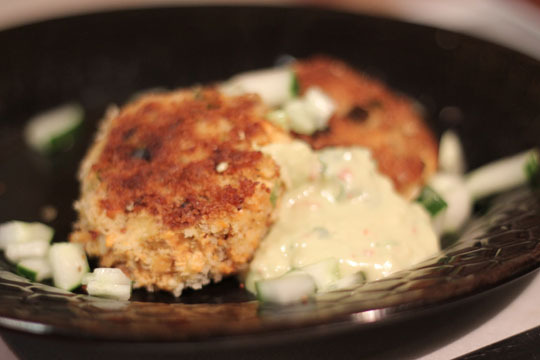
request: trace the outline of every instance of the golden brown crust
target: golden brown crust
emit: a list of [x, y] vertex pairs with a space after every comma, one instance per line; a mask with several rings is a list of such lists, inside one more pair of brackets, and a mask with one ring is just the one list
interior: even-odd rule
[[198, 88], [157, 95], [148, 95], [118, 111], [110, 113], [102, 124], [95, 141], [82, 163], [79, 175], [81, 182], [81, 198], [74, 204], [80, 215], [69, 241], [82, 243], [89, 254], [100, 258], [100, 266], [120, 268], [134, 280], [136, 287], [145, 287], [150, 290], [163, 289], [179, 295], [184, 287], [199, 288], [212, 279], [216, 280], [244, 269], [275, 217], [275, 209], [271, 199], [271, 190], [276, 187], [280, 196], [283, 188], [277, 164], [268, 156], [258, 151], [256, 147], [277, 141], [289, 141], [288, 135], [263, 119], [267, 109], [256, 94], [228, 98], [212, 88]]
[[312, 86], [316, 86], [324, 90], [337, 103], [337, 110], [329, 123], [329, 128], [310, 136], [297, 135], [317, 149], [329, 146], [345, 146], [360, 145], [371, 149], [380, 171], [390, 177], [399, 192], [409, 196], [435, 172], [437, 165], [437, 145], [433, 136], [413, 107], [411, 102], [387, 89], [383, 84], [357, 72], [339, 60], [321, 56], [294, 63], [294, 69], [298, 77], [301, 92]]
[[[107, 196], [101, 200], [101, 206], [110, 218], [119, 212], [133, 212], [146, 211], [154, 216], [159, 216], [170, 228], [181, 229], [205, 219], [218, 218], [229, 211], [240, 210], [246, 198], [252, 196], [258, 183], [256, 169], [262, 158], [262, 153], [251, 148], [254, 141], [263, 144], [270, 142], [270, 138], [265, 130], [268, 124], [262, 122], [261, 102], [254, 96], [245, 96], [226, 100], [211, 88], [176, 95], [177, 99], [171, 96], [154, 95], [127, 107], [115, 118], [105, 146], [98, 159], [92, 166], [92, 171], [99, 175], [100, 182], [107, 187]], [[215, 169], [221, 163], [227, 163], [227, 169], [221, 173]]]

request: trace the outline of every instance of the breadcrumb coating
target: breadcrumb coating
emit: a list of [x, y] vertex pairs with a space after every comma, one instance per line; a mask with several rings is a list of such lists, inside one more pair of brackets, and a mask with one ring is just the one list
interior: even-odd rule
[[316, 150], [330, 146], [350, 146], [357, 145], [369, 148], [378, 164], [379, 170], [391, 178], [397, 190], [407, 197], [412, 197], [437, 169], [437, 143], [430, 130], [425, 124], [410, 100], [393, 92], [383, 84], [353, 69], [342, 61], [324, 56], [320, 56], [295, 62], [293, 66], [302, 93], [312, 86], [319, 87], [336, 102], [337, 108], [329, 123], [329, 127], [310, 136], [296, 135], [311, 144]]
[[99, 257], [101, 266], [121, 268], [135, 282], [135, 286], [170, 291], [179, 297], [184, 287], [199, 288], [211, 280], [218, 281], [224, 276], [235, 273], [245, 268], [275, 217], [275, 202], [271, 201], [272, 190], [276, 187], [278, 198], [283, 189], [278, 165], [269, 157], [256, 149], [271, 142], [289, 141], [289, 135], [263, 119], [267, 109], [256, 95], [228, 97], [209, 87], [145, 96], [119, 110], [110, 111], [101, 125], [99, 132], [80, 169], [81, 197], [74, 205], [80, 217], [69, 240], [82, 243], [90, 255]]

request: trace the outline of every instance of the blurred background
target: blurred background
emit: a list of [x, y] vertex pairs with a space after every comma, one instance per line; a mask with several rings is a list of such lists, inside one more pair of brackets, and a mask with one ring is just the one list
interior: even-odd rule
[[[409, 22], [424, 24], [471, 35], [504, 45], [535, 58], [540, 59], [540, 0], [362, 0], [236, 0], [230, 1], [220, 0], [40, 0], [0, 0], [0, 30], [45, 19], [89, 12], [140, 7], [213, 4], [224, 5], [259, 5], [263, 6], [282, 5], [302, 5], [323, 7], [390, 17]], [[461, 355], [538, 325], [540, 313], [535, 297], [540, 291], [540, 279], [538, 275], [526, 290], [499, 314], [470, 333], [427, 356], [422, 359], [446, 359]], [[0, 338], [0, 360], [17, 360]]]
[[540, 58], [540, 0], [402, 0], [231, 0], [77, 0], [0, 0], [0, 29], [45, 18], [96, 11], [116, 9], [182, 4], [194, 5], [209, 4], [231, 5], [238, 4], [275, 5], [307, 5], [328, 7], [392, 17], [412, 22], [433, 25], [450, 30], [467, 33], [498, 42]]

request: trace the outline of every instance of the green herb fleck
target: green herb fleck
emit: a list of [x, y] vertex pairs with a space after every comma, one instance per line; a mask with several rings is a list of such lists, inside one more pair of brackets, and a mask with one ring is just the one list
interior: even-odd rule
[[359, 282], [362, 283], [367, 281], [367, 276], [365, 272], [363, 271], [359, 271], [354, 274], [358, 277]]
[[296, 97], [299, 96], [300, 90], [300, 86], [297, 75], [296, 75], [294, 71], [291, 71], [290, 89], [290, 93], [292, 97]]
[[271, 192], [270, 197], [270, 201], [274, 209], [276, 206], [278, 197], [278, 193], [280, 189], [280, 185], [279, 184], [275, 184]]
[[328, 168], [328, 165], [323, 161], [319, 158], [320, 166], [321, 164], [320, 169], [320, 174], [323, 175], [325, 174]]
[[419, 196], [416, 200], [419, 203], [424, 206], [424, 207], [432, 216], [436, 215], [447, 207], [447, 203], [444, 200], [435, 190], [428, 186], [425, 186], [422, 190]]
[[524, 166], [524, 170], [526, 174], [528, 182], [529, 182], [530, 186], [536, 189], [540, 187], [540, 164], [538, 152], [539, 151], [533, 150], [529, 156]]
[[326, 228], [322, 227], [315, 227], [311, 230], [315, 233], [316, 233], [319, 238], [328, 238], [330, 235], [330, 233]]

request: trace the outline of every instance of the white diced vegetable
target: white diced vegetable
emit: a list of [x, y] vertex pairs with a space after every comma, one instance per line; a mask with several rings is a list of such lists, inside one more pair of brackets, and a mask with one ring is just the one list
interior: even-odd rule
[[108, 283], [97, 281], [90, 281], [86, 287], [87, 294], [94, 296], [107, 298], [121, 300], [128, 300], [131, 296], [131, 284], [127, 285], [123, 284]]
[[347, 276], [346, 276], [335, 281], [329, 284], [326, 289], [329, 291], [350, 288], [363, 283], [366, 282], [366, 275], [363, 271], [359, 271], [355, 273]]
[[24, 136], [26, 141], [29, 146], [39, 151], [51, 151], [70, 143], [74, 139], [69, 139], [73, 132], [83, 121], [84, 112], [81, 106], [76, 104], [68, 104], [55, 108], [37, 115], [30, 119], [24, 130]]
[[430, 186], [438, 192], [446, 202], [447, 207], [443, 212], [436, 216], [435, 220], [438, 224], [442, 233], [450, 233], [458, 231], [464, 224], [471, 215], [473, 202], [463, 177], [455, 174], [438, 173], [430, 179]]
[[277, 278], [257, 281], [255, 284], [258, 297], [260, 301], [280, 304], [289, 304], [303, 301], [314, 295], [316, 291], [316, 283], [312, 276], [307, 274], [297, 273], [295, 274], [287, 274], [281, 277]]
[[82, 245], [73, 243], [57, 243], [52, 245], [49, 251], [49, 259], [52, 269], [53, 279], [55, 286], [65, 290], [72, 290], [80, 286], [84, 276], [89, 270], [88, 262], [84, 251]]
[[317, 87], [309, 87], [303, 97], [294, 99], [286, 103], [283, 109], [289, 120], [289, 125], [290, 129], [299, 134], [309, 135], [315, 132], [326, 128], [329, 120], [332, 116], [335, 110], [335, 105], [332, 99]]
[[453, 130], [445, 131], [441, 137], [439, 147], [439, 153], [438, 158], [439, 168], [441, 172], [455, 174], [463, 174], [466, 169], [466, 163], [463, 148], [460, 140], [457, 134]]
[[306, 105], [314, 120], [316, 129], [320, 130], [326, 128], [329, 120], [333, 114], [336, 107], [332, 99], [319, 88], [317, 87], [309, 87], [303, 97]]
[[278, 126], [287, 131], [289, 130], [289, 120], [287, 115], [285, 111], [281, 109], [277, 109], [270, 112], [266, 115], [266, 119], [273, 123], [273, 124]]
[[10, 221], [0, 225], [0, 250], [5, 250], [7, 245], [11, 243], [20, 243], [35, 240], [42, 240], [48, 242], [52, 240], [54, 234], [54, 230], [48, 226], [37, 222], [31, 223], [19, 221]]
[[93, 272], [85, 275], [83, 279], [83, 284], [87, 284], [91, 281], [99, 281], [109, 283], [121, 284], [126, 285], [131, 285], [131, 280], [124, 274], [122, 270], [115, 268], [96, 268]]
[[40, 258], [27, 258], [20, 261], [17, 265], [17, 272], [22, 275], [33, 281], [40, 281], [52, 277], [52, 270], [48, 258], [42, 257]]
[[49, 241], [43, 240], [31, 240], [23, 242], [16, 242], [10, 243], [6, 246], [5, 255], [8, 260], [15, 263], [25, 258], [40, 257], [44, 257], [46, 256], [50, 246]]
[[538, 156], [538, 151], [534, 149], [519, 154], [501, 159], [483, 166], [469, 173], [466, 178], [466, 185], [473, 199], [479, 199], [491, 195], [525, 184], [530, 181], [529, 176], [530, 171], [526, 168], [532, 156]]
[[291, 274], [294, 272], [303, 273], [310, 275], [314, 280], [317, 287], [317, 291], [323, 291], [327, 289], [330, 284], [338, 280], [340, 276], [339, 264], [336, 258], [328, 258], [317, 262], [313, 264], [307, 265], [292, 271]]
[[131, 295], [131, 281], [120, 269], [112, 268], [96, 268], [93, 273], [87, 274], [84, 276], [82, 283], [86, 285], [86, 290], [89, 295], [122, 300], [128, 300]]
[[293, 131], [300, 134], [309, 135], [313, 133], [317, 130], [316, 122], [313, 117], [310, 111], [303, 100], [304, 99], [294, 99], [286, 103], [283, 108], [289, 120], [289, 128]]

